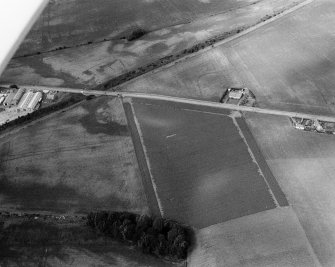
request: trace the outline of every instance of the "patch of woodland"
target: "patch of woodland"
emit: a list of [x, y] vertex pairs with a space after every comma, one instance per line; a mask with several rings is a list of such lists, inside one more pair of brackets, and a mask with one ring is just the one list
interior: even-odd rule
[[123, 40], [123, 38], [127, 40], [128, 41], [133, 41], [138, 39], [142, 37], [148, 33], [147, 31], [141, 28], [137, 28], [132, 31], [126, 36], [122, 38]]
[[150, 217], [146, 215], [140, 215], [127, 212], [113, 212], [101, 211], [99, 212], [90, 213], [87, 218], [87, 224], [94, 229], [113, 239], [126, 243], [130, 245], [134, 245], [146, 253], [150, 254], [170, 260], [177, 261], [186, 259], [188, 250], [189, 250], [193, 233], [192, 229], [175, 221], [158, 217]]

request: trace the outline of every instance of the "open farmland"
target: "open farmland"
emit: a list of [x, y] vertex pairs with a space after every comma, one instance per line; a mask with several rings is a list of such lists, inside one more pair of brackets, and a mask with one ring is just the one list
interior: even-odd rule
[[123, 86], [123, 90], [141, 91], [206, 99], [219, 100], [221, 96], [223, 87], [242, 86], [247, 87], [254, 92], [259, 106], [290, 110], [316, 112], [324, 114], [328, 114], [334, 110], [335, 96], [334, 90], [335, 82], [334, 34], [335, 30], [335, 1], [324, 0], [322, 1], [315, 1], [304, 7], [233, 41], [217, 47], [158, 72], [154, 74], [147, 75]]
[[[150, 255], [145, 255], [141, 252], [115, 242], [114, 244], [104, 244], [79, 246], [75, 245], [38, 247], [36, 246], [30, 247], [12, 246], [11, 254], [0, 254], [0, 264], [3, 266], [22, 266], [22, 262], [26, 264], [23, 266], [43, 266], [42, 263], [46, 266], [60, 266], [65, 267], [78, 266], [82, 267], [101, 266], [113, 266], [146, 267], [183, 267], [183, 264], [174, 264], [155, 258]], [[47, 254], [45, 252], [47, 248]]]
[[145, 195], [143, 189], [132, 142], [124, 115], [122, 105], [118, 99], [106, 98], [97, 98], [83, 103], [63, 113], [59, 113], [36, 122], [20, 130], [0, 138], [0, 202], [1, 210], [42, 211], [69, 213], [87, 212], [97, 209], [126, 210], [143, 213], [148, 211]]
[[106, 38], [121, 38], [128, 31], [137, 27], [150, 31], [175, 25], [188, 23], [193, 20], [224, 12], [250, 4], [257, 1], [246, 0], [238, 1], [230, 0], [226, 1], [216, 0], [209, 1], [205, 0], [186, 0], [182, 1], [176, 0], [97, 0], [93, 1], [89, 0], [52, 0], [32, 29], [18, 51], [18, 55], [38, 51], [43, 51], [62, 46], [71, 46], [75, 44], [86, 43], [89, 41], [102, 40]]
[[76, 216], [66, 216], [67, 219], [52, 219], [48, 216], [44, 216], [33, 219], [35, 215], [30, 216], [14, 216], [8, 217], [3, 212], [0, 216], [0, 226], [1, 239], [0, 240], [0, 266], [78, 266], [82, 267], [101, 266], [150, 266], [154, 267], [183, 266], [183, 264], [172, 264], [161, 259], [153, 257], [149, 255], [144, 255], [141, 251], [120, 243], [107, 237], [101, 236], [91, 229], [85, 224], [85, 220], [80, 219]]
[[[177, 53], [198, 43], [234, 30], [252, 25], [257, 23], [267, 16], [291, 7], [304, 0], [272, 0], [252, 1], [248, 0], [236, 1], [168, 0], [151, 1], [139, 0], [103, 0], [93, 1], [89, 0], [81, 1], [77, 0], [63, 1], [51, 1], [41, 18], [36, 24], [17, 53], [18, 58], [12, 60], [0, 79], [2, 83], [37, 84], [42, 85], [79, 87], [83, 82], [87, 86], [94, 86], [132, 70], [153, 62], [157, 62], [163, 57]], [[123, 38], [129, 35], [137, 27], [141, 27], [148, 32], [139, 39], [128, 41]]]
[[[219, 110], [161, 101], [131, 99], [133, 104], [125, 103], [125, 110], [128, 117], [135, 116], [135, 122], [128, 118], [132, 131], [138, 132], [143, 141], [144, 155], [137, 152], [138, 157], [147, 157], [147, 167], [152, 180], [153, 187], [152, 194], [156, 194], [158, 205], [163, 216], [170, 218], [201, 228], [224, 221], [269, 209], [275, 208], [278, 204], [283, 205], [287, 204], [285, 197], [275, 181], [269, 182], [270, 177], [264, 177], [256, 161], [261, 155], [254, 156], [249, 150], [242, 132], [236, 119], [229, 116], [225, 110]], [[253, 142], [252, 137], [248, 136], [247, 142]], [[138, 139], [135, 143], [138, 151]], [[261, 170], [268, 168], [262, 165]]]
[[256, 140], [269, 166], [288, 199], [290, 204], [296, 213], [303, 228], [319, 260], [323, 266], [334, 266], [335, 262], [335, 213], [334, 215], [335, 201], [334, 195], [335, 189], [335, 182], [334, 178], [335, 168], [335, 136], [331, 135], [318, 134], [299, 130], [293, 128], [288, 118], [257, 114], [247, 114], [247, 121]]
[[289, 206], [284, 208], [278, 208], [247, 216], [205, 228], [198, 231], [197, 236], [198, 237], [195, 249], [189, 257], [187, 266], [253, 266], [257, 267], [262, 266], [319, 266], [318, 262], [312, 250], [304, 232], [295, 214]]

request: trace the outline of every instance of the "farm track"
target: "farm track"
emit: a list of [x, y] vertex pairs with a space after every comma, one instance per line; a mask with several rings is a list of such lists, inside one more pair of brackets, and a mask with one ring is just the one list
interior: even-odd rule
[[75, 146], [71, 146], [52, 148], [48, 149], [34, 152], [21, 153], [13, 155], [6, 155], [6, 158], [1, 158], [0, 163], [2, 163], [19, 159], [37, 156], [40, 156], [46, 154], [58, 153], [75, 151], [87, 149], [91, 148], [95, 148], [103, 146], [106, 144], [110, 144], [112, 142], [118, 142], [114, 140], [108, 140], [106, 141], [100, 141], [99, 143], [89, 144], [81, 146], [73, 145]]
[[255, 139], [252, 134], [245, 120], [246, 119], [236, 118], [236, 120], [243, 133], [244, 136], [248, 144], [255, 157], [256, 162], [260, 165], [260, 168], [264, 174], [264, 176], [276, 199], [276, 200], [281, 207], [288, 206], [289, 204], [283, 192], [274, 176], [269, 167], [262, 153], [258, 147], [258, 146]]
[[152, 213], [156, 216], [162, 216], [162, 212], [159, 205], [158, 201], [158, 197], [155, 192], [152, 179], [146, 158], [141, 139], [136, 124], [132, 107], [130, 103], [124, 103], [123, 104], [128, 124], [133, 141], [136, 156], [142, 179], [143, 186], [146, 193], [147, 198], [150, 209]]

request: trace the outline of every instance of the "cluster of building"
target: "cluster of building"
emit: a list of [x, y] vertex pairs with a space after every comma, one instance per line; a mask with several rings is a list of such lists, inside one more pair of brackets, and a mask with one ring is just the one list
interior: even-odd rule
[[31, 111], [35, 110], [41, 101], [43, 96], [41, 92], [36, 92], [22, 88], [18, 89], [8, 89], [5, 93], [1, 93], [0, 96], [0, 105], [2, 104], [3, 106], [10, 107], [16, 107], [21, 110]]
[[300, 130], [317, 132], [320, 133], [335, 134], [335, 122], [331, 122], [323, 121], [315, 119], [310, 119], [297, 117], [294, 117], [290, 118], [293, 125], [296, 129]]
[[233, 104], [238, 105], [250, 106], [254, 106], [256, 101], [254, 94], [247, 88], [227, 88], [224, 93], [220, 100], [221, 103]]

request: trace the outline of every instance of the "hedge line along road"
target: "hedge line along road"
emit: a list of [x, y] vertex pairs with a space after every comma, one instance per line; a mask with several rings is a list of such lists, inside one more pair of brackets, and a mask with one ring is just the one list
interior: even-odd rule
[[25, 85], [21, 85], [22, 88], [41, 91], [45, 90], [62, 92], [71, 93], [77, 93], [86, 95], [105, 96], [117, 97], [126, 98], [137, 98], [159, 100], [181, 103], [191, 104], [195, 105], [226, 109], [235, 111], [259, 113], [273, 115], [292, 117], [296, 117], [314, 119], [320, 120], [324, 121], [335, 122], [335, 116], [328, 116], [313, 114], [306, 113], [292, 112], [280, 110], [267, 109], [254, 107], [243, 106], [239, 106], [217, 102], [203, 100], [183, 98], [179, 97], [143, 93], [129, 92], [121, 91], [123, 92], [104, 91], [80, 89], [69, 88], [53, 87], [33, 86]]

